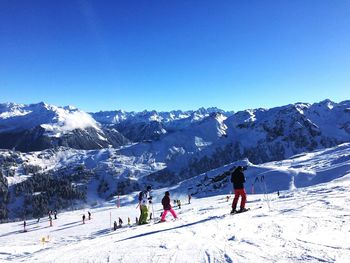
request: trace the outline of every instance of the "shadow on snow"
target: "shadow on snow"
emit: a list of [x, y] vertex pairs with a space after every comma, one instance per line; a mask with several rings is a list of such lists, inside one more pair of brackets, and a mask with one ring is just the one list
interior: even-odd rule
[[222, 218], [224, 216], [214, 216], [201, 220], [183, 225], [171, 228], [160, 230], [153, 231], [137, 235], [123, 239], [114, 242], [116, 243], [128, 240], [131, 240], [136, 238], [143, 237], [150, 235], [156, 234], [158, 233], [170, 231], [187, 227], [203, 223], [208, 221]]

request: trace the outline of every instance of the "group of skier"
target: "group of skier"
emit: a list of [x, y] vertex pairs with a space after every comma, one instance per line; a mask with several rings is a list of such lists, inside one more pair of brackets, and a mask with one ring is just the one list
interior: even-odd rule
[[[82, 223], [85, 224], [85, 221], [86, 217], [84, 213], [82, 216]], [[91, 213], [92, 212], [88, 211], [88, 220], [91, 220]]]
[[[144, 224], [148, 223], [147, 221], [149, 213], [151, 215], [150, 218], [152, 218], [153, 212], [154, 214], [151, 192], [152, 188], [151, 186], [147, 186], [145, 190], [140, 192], [138, 197], [140, 210], [140, 215], [138, 223], [141, 225]], [[177, 216], [171, 205], [170, 195], [169, 191], [166, 191], [164, 196], [162, 199], [163, 210], [164, 210], [161, 214], [161, 218], [160, 222], [165, 222], [165, 218], [168, 212], [172, 214], [175, 219], [177, 219]], [[152, 213], [149, 208], [151, 205], [152, 207]], [[179, 207], [181, 207], [181, 204], [179, 205], [179, 199], [178, 201], [177, 199]]]
[[[114, 221], [113, 227], [114, 231], [118, 228], [122, 228], [123, 222], [123, 221], [119, 216], [118, 223], [119, 221], [119, 226], [117, 222], [118, 221]], [[128, 223], [130, 219], [128, 217]]]
[[[231, 181], [233, 185], [234, 193], [234, 198], [231, 206], [232, 206], [231, 214], [239, 213], [244, 212], [249, 210], [245, 207], [247, 198], [245, 189], [244, 184], [246, 181], [244, 173], [245, 167], [239, 166], [231, 171]], [[147, 223], [149, 213], [152, 219], [153, 210], [153, 206], [151, 193], [152, 187], [147, 185], [147, 188], [139, 193], [139, 198], [140, 216], [138, 222], [141, 225]], [[178, 218], [174, 210], [171, 205], [170, 192], [166, 191], [164, 196], [162, 200], [163, 209], [164, 211], [162, 212], [160, 222], [164, 222], [166, 215], [170, 212], [176, 220]], [[180, 210], [181, 207], [181, 200], [174, 200], [174, 205], [177, 205]], [[192, 195], [188, 194], [188, 203], [190, 204]], [[239, 208], [237, 211], [237, 205], [240, 197], [241, 199]], [[152, 207], [152, 212], [150, 211], [150, 207]]]
[[[231, 171], [231, 181], [233, 185], [234, 193], [234, 198], [232, 203], [232, 207], [231, 214], [233, 214], [247, 211], [248, 210], [245, 206], [247, 198], [245, 189], [244, 184], [246, 180], [244, 174], [245, 167], [239, 166]], [[145, 190], [141, 191], [138, 196], [140, 215], [138, 219], [136, 217], [136, 223], [140, 225], [148, 223], [148, 218], [152, 219], [154, 213], [153, 208], [152, 197], [151, 193], [152, 187], [148, 185]], [[170, 212], [175, 219], [179, 218], [171, 205], [170, 192], [166, 191], [163, 198], [161, 202], [163, 207], [163, 212], [161, 213], [161, 217], [160, 222], [165, 222], [166, 215]], [[57, 211], [56, 210], [52, 211], [49, 211], [48, 215], [49, 217], [50, 226], [52, 226], [52, 214], [56, 220], [57, 218]], [[121, 228], [123, 223], [122, 219], [119, 216], [119, 222], [114, 221], [113, 229]], [[177, 205], [180, 210], [181, 207], [181, 200], [174, 200], [174, 205]], [[192, 195], [190, 193], [188, 196], [188, 202], [190, 205]], [[238, 201], [241, 196], [241, 201], [238, 211], [237, 208]], [[85, 224], [85, 213], [82, 216], [82, 223]], [[91, 214], [88, 210], [88, 219], [91, 220]], [[26, 231], [26, 223], [24, 220], [24, 231]], [[128, 225], [131, 225], [129, 217], [128, 219]], [[149, 209], [152, 208], [152, 211]], [[39, 217], [38, 223], [40, 219]]]

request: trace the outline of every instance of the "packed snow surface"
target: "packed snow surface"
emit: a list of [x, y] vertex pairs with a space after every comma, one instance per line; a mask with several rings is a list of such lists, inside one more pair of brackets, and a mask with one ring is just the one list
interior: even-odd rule
[[[174, 221], [169, 213], [167, 217], [168, 222], [156, 224], [152, 221], [149, 225], [135, 226], [134, 222], [139, 213], [136, 203], [116, 208], [116, 199], [102, 206], [81, 210], [58, 213], [58, 220], [53, 220], [53, 227], [49, 226], [48, 218], [42, 218], [38, 224], [36, 219], [27, 221], [27, 232], [23, 232], [23, 222], [8, 223], [0, 225], [0, 262], [7, 262], [350, 262], [350, 191], [350, 174], [331, 182], [310, 187], [281, 192], [279, 198], [277, 194], [261, 195], [249, 195], [247, 205], [251, 210], [243, 214], [229, 215], [232, 196], [228, 202], [226, 194], [204, 198], [192, 198], [190, 205], [185, 196], [170, 196], [174, 198], [180, 198], [183, 206], [175, 209], [179, 219]], [[154, 191], [154, 212], [158, 219], [162, 210], [160, 202], [165, 189]], [[111, 231], [111, 223], [119, 217], [124, 221], [123, 227], [115, 231]], [[83, 224], [81, 219], [83, 214], [87, 215], [88, 209], [92, 214], [92, 219]], [[136, 193], [122, 198], [135, 198]], [[129, 216], [133, 225], [127, 226]]]

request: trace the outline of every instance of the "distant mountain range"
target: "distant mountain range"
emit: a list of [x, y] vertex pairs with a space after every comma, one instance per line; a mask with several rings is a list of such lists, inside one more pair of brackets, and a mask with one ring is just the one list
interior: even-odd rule
[[[30, 210], [32, 215], [38, 213], [38, 205], [67, 207], [73, 204], [66, 200], [86, 200], [84, 202], [97, 198], [107, 199], [118, 193], [126, 193], [140, 189], [142, 185], [150, 183], [159, 187], [172, 185], [239, 160], [246, 160], [254, 164], [283, 160], [297, 154], [335, 146], [350, 141], [350, 100], [337, 103], [328, 100], [313, 104], [297, 103], [270, 109], [252, 109], [236, 112], [228, 112], [216, 108], [200, 109], [193, 111], [182, 111], [160, 112], [154, 111], [134, 112], [114, 111], [91, 113], [84, 112], [74, 107], [59, 107], [42, 103], [26, 105], [11, 103], [0, 104], [0, 148], [5, 149], [0, 152], [0, 185], [0, 203], [8, 203], [8, 211], [16, 211], [17, 206]], [[58, 183], [64, 185], [64, 191], [52, 186]], [[47, 193], [46, 188], [50, 188], [53, 192]]]

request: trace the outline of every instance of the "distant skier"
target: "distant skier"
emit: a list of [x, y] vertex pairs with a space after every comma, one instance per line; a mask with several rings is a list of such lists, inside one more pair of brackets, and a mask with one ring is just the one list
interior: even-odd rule
[[239, 197], [241, 197], [241, 199], [240, 210], [237, 212], [243, 212], [248, 210], [245, 208], [246, 198], [246, 193], [244, 188], [245, 178], [243, 171], [243, 167], [242, 166], [238, 166], [233, 172], [231, 175], [231, 181], [233, 184], [234, 192], [235, 194], [234, 199], [232, 205], [232, 209], [231, 213], [237, 213], [236, 209]]
[[24, 232], [27, 232], [26, 227], [26, 220], [24, 220], [23, 224], [24, 230]]
[[191, 204], [191, 200], [192, 196], [190, 193], [188, 196], [188, 204]]
[[122, 227], [123, 222], [121, 218], [119, 216], [119, 228], [123, 228]]
[[85, 214], [83, 214], [82, 219], [82, 223], [85, 224], [85, 217], [86, 219]]
[[115, 232], [118, 227], [117, 223], [118, 222], [114, 221], [114, 227], [113, 228]]
[[140, 192], [139, 195], [139, 199], [138, 197], [140, 209], [141, 212], [139, 220], [139, 224], [145, 224], [147, 223], [148, 215], [149, 210], [148, 205], [152, 203], [152, 197], [150, 194], [151, 188], [152, 190], [151, 186], [147, 186], [146, 190]]
[[179, 209], [181, 209], [181, 200], [177, 200], [177, 204]]
[[57, 219], [57, 210], [54, 210], [53, 214], [54, 212], [54, 219]]
[[170, 195], [169, 191], [166, 191], [164, 196], [162, 200], [162, 203], [164, 211], [162, 214], [161, 218], [161, 222], [165, 222], [165, 218], [169, 210], [172, 215], [176, 220], [177, 216], [175, 212], [172, 208], [171, 206]]
[[49, 212], [49, 219], [50, 227], [54, 226], [53, 225], [51, 212]]
[[128, 219], [128, 226], [131, 226], [131, 220], [129, 216]]
[[91, 213], [92, 212], [88, 211], [88, 220], [91, 220]]

